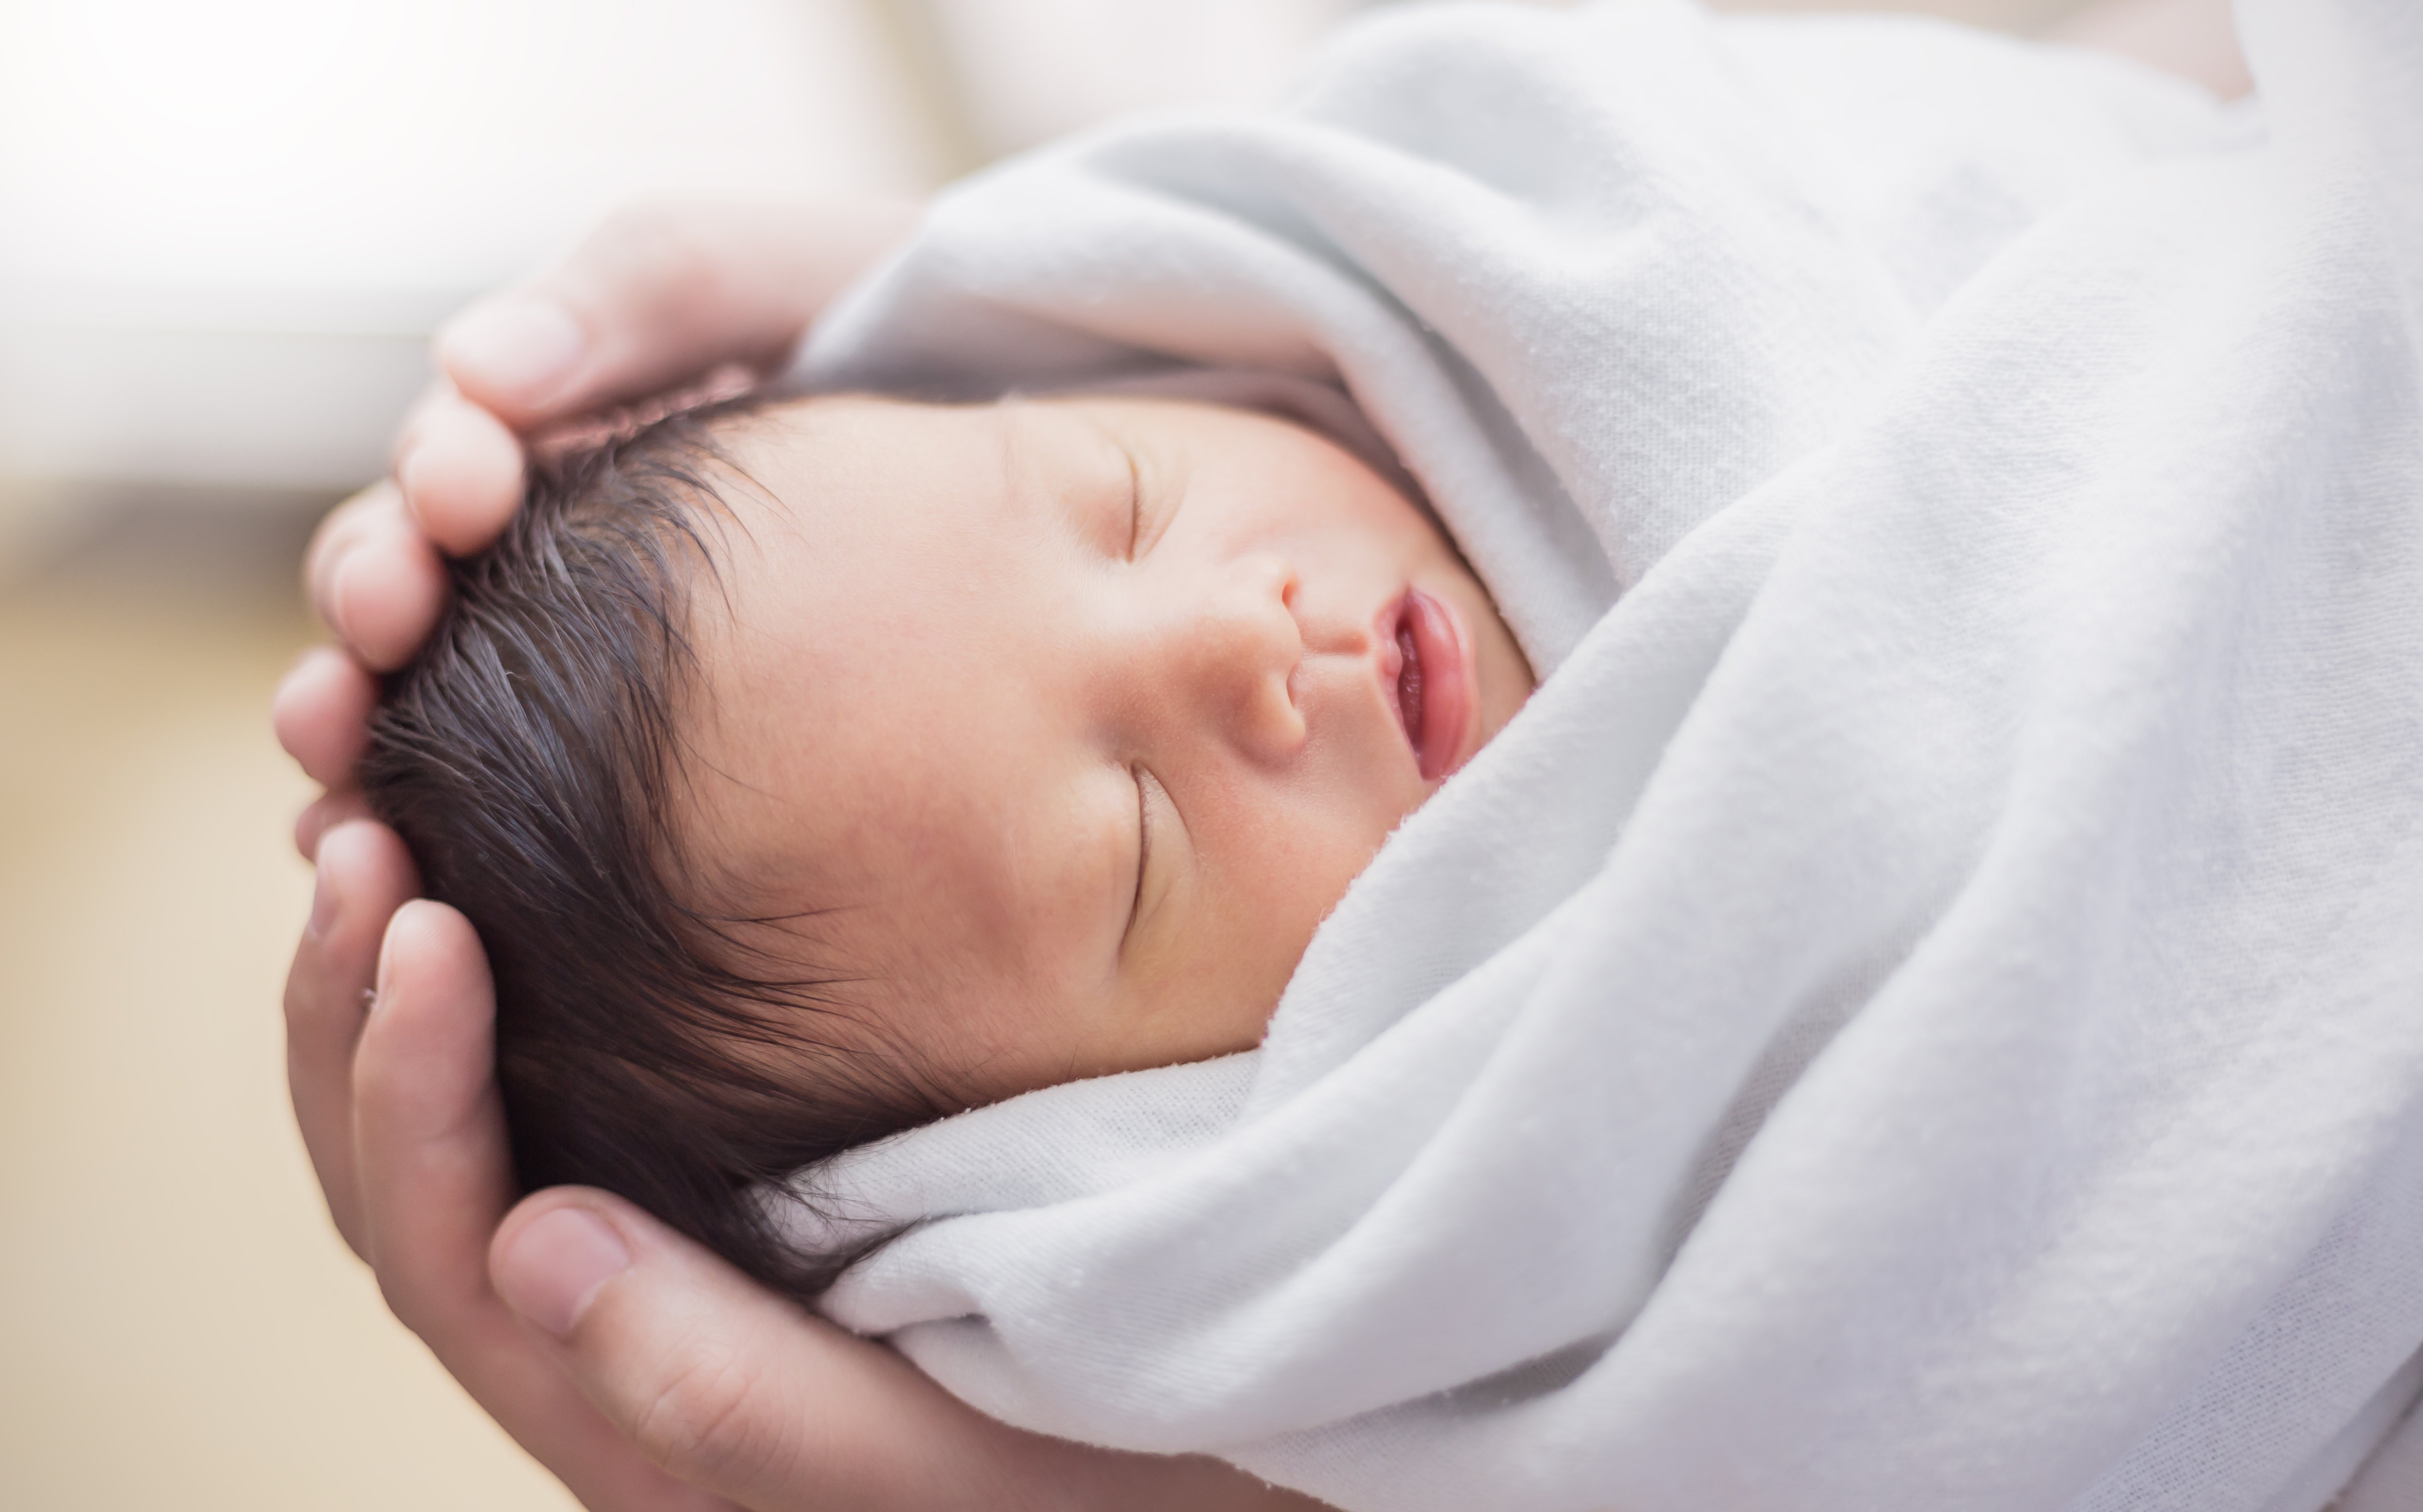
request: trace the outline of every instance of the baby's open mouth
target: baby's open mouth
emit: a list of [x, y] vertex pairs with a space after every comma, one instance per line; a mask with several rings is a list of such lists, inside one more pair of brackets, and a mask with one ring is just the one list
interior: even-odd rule
[[1461, 749], [1474, 700], [1469, 682], [1471, 671], [1463, 636], [1450, 609], [1429, 595], [1414, 588], [1396, 606], [1387, 627], [1396, 655], [1384, 659], [1384, 672], [1392, 659], [1395, 708], [1424, 780], [1437, 780], [1449, 773]]

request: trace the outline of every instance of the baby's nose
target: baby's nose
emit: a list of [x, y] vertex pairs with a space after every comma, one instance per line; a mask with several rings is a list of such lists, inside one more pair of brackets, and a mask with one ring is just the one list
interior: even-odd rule
[[1196, 602], [1194, 613], [1178, 617], [1172, 651], [1184, 686], [1197, 710], [1253, 758], [1263, 761], [1281, 761], [1302, 748], [1307, 729], [1292, 695], [1291, 679], [1304, 657], [1304, 640], [1291, 605], [1298, 582], [1291, 567], [1277, 559], [1256, 557], [1230, 563]]

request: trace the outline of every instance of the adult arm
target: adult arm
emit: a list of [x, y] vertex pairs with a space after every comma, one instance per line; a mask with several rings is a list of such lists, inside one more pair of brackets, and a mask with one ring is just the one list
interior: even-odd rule
[[521, 433], [612, 400], [650, 391], [724, 361], [779, 361], [822, 301], [906, 225], [898, 207], [661, 207], [613, 222], [553, 273], [463, 316], [439, 339], [446, 380], [417, 408], [398, 452], [397, 477], [340, 506], [316, 537], [306, 571], [313, 598], [343, 646], [309, 656], [280, 689], [275, 718], [285, 746], [328, 791], [298, 824], [297, 842], [318, 868], [316, 899], [286, 987], [290, 1075], [296, 1114], [337, 1227], [374, 1270], [389, 1305], [487, 1411], [597, 1512], [653, 1512], [737, 1505], [762, 1509], [1090, 1508], [1313, 1508], [1213, 1460], [1117, 1455], [1009, 1429], [958, 1403], [889, 1350], [820, 1322], [608, 1193], [561, 1189], [515, 1202], [492, 1065], [492, 991], [480, 942], [458, 913], [420, 901], [411, 860], [393, 833], [365, 818], [351, 780], [379, 669], [402, 664], [435, 624], [446, 592], [439, 552], [474, 550], [502, 529], [521, 493]]

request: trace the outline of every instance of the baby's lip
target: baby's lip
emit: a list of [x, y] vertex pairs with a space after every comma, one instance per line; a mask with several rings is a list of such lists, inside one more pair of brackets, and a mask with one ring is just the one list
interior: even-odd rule
[[1410, 589], [1381, 615], [1379, 669], [1384, 691], [1412, 748], [1420, 775], [1427, 781], [1438, 781], [1454, 770], [1465, 749], [1478, 701], [1469, 634], [1453, 606], [1417, 589]]

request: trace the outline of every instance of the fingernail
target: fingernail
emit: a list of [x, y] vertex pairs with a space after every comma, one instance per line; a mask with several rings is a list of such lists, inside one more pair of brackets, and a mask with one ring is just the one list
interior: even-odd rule
[[601, 1288], [631, 1265], [631, 1258], [618, 1233], [597, 1214], [578, 1206], [564, 1206], [542, 1216], [524, 1228], [498, 1263], [496, 1280], [500, 1296], [520, 1315], [555, 1338], [567, 1338]]
[[444, 333], [443, 347], [447, 365], [488, 386], [506, 391], [527, 403], [538, 403], [563, 386], [586, 349], [586, 333], [569, 312], [553, 301], [518, 296], [477, 307], [457, 319]]

